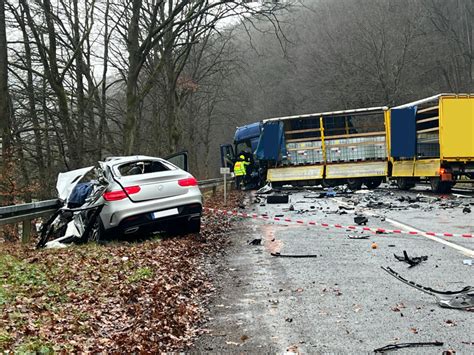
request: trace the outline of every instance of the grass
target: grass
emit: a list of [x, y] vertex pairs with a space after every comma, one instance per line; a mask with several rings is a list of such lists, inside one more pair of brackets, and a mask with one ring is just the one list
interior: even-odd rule
[[51, 354], [55, 353], [53, 348], [53, 344], [40, 338], [36, 337], [28, 337], [15, 349], [14, 353], [25, 354]]
[[45, 273], [39, 269], [36, 265], [25, 262], [9, 255], [0, 255], [0, 278], [1, 282], [0, 297], [0, 306], [10, 302], [17, 297], [26, 293], [30, 293], [32, 289], [48, 286], [48, 279]]
[[135, 283], [144, 280], [150, 279], [153, 277], [153, 273], [151, 269], [147, 267], [141, 267], [143, 268], [139, 268], [132, 273], [128, 278], [128, 282], [131, 283]]

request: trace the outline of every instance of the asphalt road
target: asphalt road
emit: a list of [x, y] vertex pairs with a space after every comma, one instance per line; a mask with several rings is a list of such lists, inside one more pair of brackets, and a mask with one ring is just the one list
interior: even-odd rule
[[[474, 312], [442, 308], [437, 305], [435, 298], [403, 284], [382, 270], [380, 266], [389, 266], [409, 280], [440, 290], [457, 290], [467, 285], [474, 286], [474, 266], [463, 265], [463, 260], [474, 259], [474, 238], [438, 238], [449, 244], [421, 236], [380, 234], [366, 233], [370, 239], [355, 240], [347, 238], [353, 231], [244, 219], [229, 235], [233, 242], [225, 258], [214, 269], [214, 280], [218, 291], [210, 306], [209, 320], [204, 326], [208, 333], [199, 338], [193, 350], [220, 352], [300, 352], [304, 353], [333, 352], [370, 352], [377, 348], [394, 343], [442, 341], [444, 346], [398, 350], [402, 353], [440, 353], [451, 348], [458, 353], [474, 353]], [[253, 203], [254, 198], [250, 192], [245, 212], [249, 212], [348, 225], [354, 224], [354, 213], [366, 213], [369, 217], [368, 226], [394, 229], [394, 223], [424, 231], [463, 233], [474, 233], [474, 212], [462, 213], [463, 208], [469, 206], [474, 211], [474, 195], [468, 194], [464, 197], [444, 196], [440, 198], [422, 187], [410, 192], [402, 192], [385, 187], [371, 192], [354, 194], [340, 194], [332, 198], [316, 198], [321, 191], [292, 191], [289, 204], [276, 205]], [[404, 249], [411, 256], [428, 255], [428, 260], [412, 268], [394, 258], [393, 253], [402, 254]], [[316, 255], [308, 258], [288, 258], [271, 256], [272, 251], [290, 255]], [[262, 237], [262, 246], [247, 245], [247, 241]], [[350, 209], [341, 214], [340, 205]], [[294, 211], [288, 210], [290, 204], [294, 206]]]

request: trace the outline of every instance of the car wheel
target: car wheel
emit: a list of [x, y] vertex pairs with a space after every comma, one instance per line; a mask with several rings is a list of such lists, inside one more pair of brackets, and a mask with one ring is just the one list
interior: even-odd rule
[[88, 240], [94, 242], [99, 243], [101, 240], [104, 234], [104, 227], [100, 217], [98, 217], [96, 221], [90, 230]]

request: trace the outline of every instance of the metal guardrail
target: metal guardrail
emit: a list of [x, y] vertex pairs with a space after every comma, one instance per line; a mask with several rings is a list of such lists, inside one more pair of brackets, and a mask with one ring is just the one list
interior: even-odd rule
[[[60, 201], [57, 199], [47, 200], [8, 206], [0, 207], [0, 226], [13, 224], [22, 223], [22, 241], [25, 242], [29, 239], [31, 232], [31, 221], [37, 218], [48, 216], [55, 212], [60, 205]], [[214, 179], [202, 180], [198, 182], [199, 187], [204, 189], [211, 188], [216, 189], [219, 185], [223, 183], [223, 178], [218, 178]]]

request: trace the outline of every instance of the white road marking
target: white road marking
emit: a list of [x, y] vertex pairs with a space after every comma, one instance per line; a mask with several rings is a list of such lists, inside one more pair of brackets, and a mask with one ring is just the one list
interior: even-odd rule
[[[442, 244], [457, 250], [466, 256], [470, 257], [474, 257], [474, 250], [464, 247], [448, 241], [439, 237], [422, 234], [418, 234], [424, 237]], [[405, 224], [401, 222], [385, 217], [385, 221], [401, 229], [404, 229], [409, 231], [413, 231], [419, 233], [426, 233], [426, 231], [420, 230], [413, 227]], [[368, 210], [361, 210], [362, 213], [368, 216], [375, 217], [379, 215]], [[338, 199], [334, 199], [338, 204], [343, 205], [347, 207], [352, 207], [351, 205]]]

